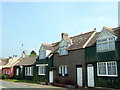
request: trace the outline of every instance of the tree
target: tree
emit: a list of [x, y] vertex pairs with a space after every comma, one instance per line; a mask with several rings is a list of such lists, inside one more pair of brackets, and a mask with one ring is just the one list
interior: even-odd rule
[[37, 55], [35, 51], [33, 50], [32, 50], [29, 56], [29, 57], [36, 56]]

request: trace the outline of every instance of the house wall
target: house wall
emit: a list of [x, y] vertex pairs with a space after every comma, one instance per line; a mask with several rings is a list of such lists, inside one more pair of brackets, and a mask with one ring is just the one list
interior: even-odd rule
[[[17, 66], [15, 66], [14, 69], [14, 78], [22, 80], [23, 79], [24, 81], [25, 77], [23, 76], [25, 76], [24, 71], [24, 67], [22, 66], [23, 67]], [[16, 71], [18, 67], [19, 69], [19, 75], [16, 75]]]
[[[95, 80], [95, 86], [98, 87], [107, 87], [116, 88], [120, 88], [120, 42], [116, 42], [116, 50], [114, 51], [106, 52], [96, 53], [96, 46], [89, 47], [85, 49], [86, 58], [85, 56], [86, 60], [86, 65], [89, 64], [93, 64], [95, 73], [94, 74], [95, 78], [94, 76]], [[111, 77], [101, 76], [97, 76], [97, 62], [98, 62], [101, 61], [117, 61], [118, 76], [116, 77]]]
[[2, 70], [2, 74], [5, 74], [6, 71], [10, 71], [10, 77], [13, 77], [14, 75], [14, 68], [12, 67], [8, 68], [3, 68]]
[[[77, 79], [76, 76], [77, 78], [77, 74], [76, 70], [77, 68], [76, 67], [78, 66], [82, 66], [83, 70], [83, 86], [87, 85], [86, 84], [86, 76], [85, 71], [86, 73], [85, 64], [85, 59], [84, 52], [85, 54], [84, 49], [79, 50], [69, 51], [69, 54], [67, 55], [61, 56], [58, 54], [54, 54], [54, 61], [53, 59], [55, 69], [54, 72], [54, 82], [58, 83], [69, 84], [77, 84]], [[59, 66], [61, 65], [68, 65], [68, 76], [60, 76], [59, 73]]]
[[[33, 80], [33, 76], [25, 76], [25, 67], [28, 67], [26, 66], [15, 66], [14, 73], [14, 78], [22, 80]], [[19, 69], [19, 75], [16, 75], [16, 71], [18, 67]], [[33, 65], [33, 71], [34, 69], [35, 65], [34, 67]], [[33, 74], [34, 76], [34, 73]]]
[[39, 64], [48, 64], [48, 66], [46, 66], [46, 70], [44, 71], [46, 71], [45, 75], [38, 75], [38, 66], [35, 66], [34, 71], [34, 73], [33, 80], [38, 83], [43, 82], [49, 82], [49, 72], [51, 69], [49, 68], [53, 66], [53, 57], [50, 58], [45, 59], [39, 60], [41, 59], [36, 60], [36, 65]]

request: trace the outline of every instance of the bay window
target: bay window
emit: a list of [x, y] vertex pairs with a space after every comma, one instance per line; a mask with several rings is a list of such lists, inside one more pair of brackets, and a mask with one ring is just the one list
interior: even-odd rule
[[113, 37], [109, 38], [100, 40], [97, 41], [97, 52], [99, 52], [110, 51], [115, 50], [115, 38]]

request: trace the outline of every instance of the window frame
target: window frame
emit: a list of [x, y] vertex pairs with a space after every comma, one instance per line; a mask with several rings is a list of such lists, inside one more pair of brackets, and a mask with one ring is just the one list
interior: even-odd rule
[[[98, 62], [97, 65], [97, 76], [106, 76], [117, 77], [118, 75], [117, 66], [117, 62], [115, 61], [111, 61], [107, 62]], [[116, 72], [115, 73], [117, 74], [113, 75], [111, 73], [111, 75], [107, 73], [109, 73], [108, 70], [108, 65], [109, 63], [113, 63], [111, 65], [114, 63], [115, 68]], [[105, 68], [106, 66], [105, 70], [106, 68], [105, 72], [106, 70], [106, 74], [100, 74], [99, 71], [99, 65], [98, 64], [102, 63], [100, 64], [105, 63]], [[109, 66], [112, 67], [113, 69], [113, 66]]]
[[[115, 37], [109, 37], [107, 38], [106, 38], [98, 40], [97, 41], [96, 48], [97, 46], [97, 52], [101, 52], [114, 51], [115, 49]], [[111, 50], [110, 45], [111, 41], [113, 44], [113, 48]], [[104, 48], [103, 45], [105, 44], [107, 44]], [[106, 48], [106, 50], [102, 49], [105, 48]], [[110, 40], [111, 39], [113, 40]]]
[[5, 70], [5, 74], [7, 75], [10, 75], [10, 70]]
[[68, 75], [68, 65], [60, 65], [59, 68], [59, 75], [65, 76]]
[[[38, 66], [38, 75], [46, 75], [46, 67], [44, 66]], [[41, 70], [42, 68], [42, 72]]]
[[41, 50], [39, 54], [39, 59], [45, 59], [46, 57], [46, 50]]
[[59, 49], [59, 55], [62, 55], [60, 56], [64, 55], [68, 55], [68, 53], [67, 46], [60, 46]]
[[25, 67], [25, 76], [33, 76], [33, 66], [29, 67]]

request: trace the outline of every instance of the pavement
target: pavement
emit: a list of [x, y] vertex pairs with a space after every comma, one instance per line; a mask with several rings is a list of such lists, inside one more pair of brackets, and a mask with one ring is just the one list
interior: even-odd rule
[[0, 84], [2, 83], [2, 85], [0, 85], [0, 88], [0, 89], [5, 90], [22, 90], [20, 89], [25, 90], [23, 89], [28, 90], [26, 89], [31, 90], [120, 90], [120, 89], [114, 89], [102, 88], [98, 87], [100, 88], [77, 88], [79, 89], [71, 88], [65, 88], [59, 87], [48, 85], [35, 84], [29, 83], [20, 82], [18, 83], [19, 82], [15, 83], [17, 82], [12, 82], [0, 80]]

